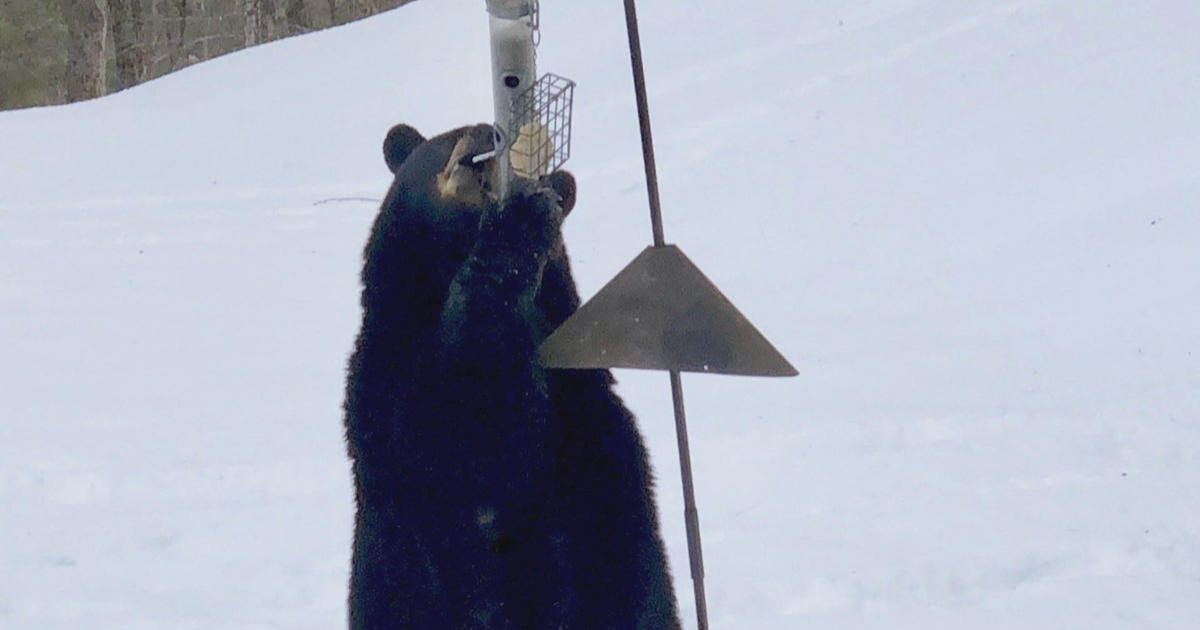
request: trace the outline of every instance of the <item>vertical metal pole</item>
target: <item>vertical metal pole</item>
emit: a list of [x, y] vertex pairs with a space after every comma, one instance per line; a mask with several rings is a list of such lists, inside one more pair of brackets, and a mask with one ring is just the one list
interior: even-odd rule
[[627, 28], [643, 150], [654, 243], [655, 247], [662, 247], [665, 243], [653, 145], [641, 50], [640, 37], [634, 0], [624, 0]]
[[[536, 56], [533, 27], [533, 7], [530, 0], [486, 0], [489, 17], [495, 125], [505, 134], [520, 127], [525, 120], [513, 121], [513, 102], [517, 96], [533, 85], [536, 79]], [[496, 183], [498, 197], [507, 198], [513, 176], [509, 152], [498, 146], [496, 158], [501, 176]], [[505, 142], [512, 142], [514, 138], [506, 138]]]
[[[685, 506], [685, 515], [690, 564], [699, 630], [708, 630], [707, 606], [704, 585], [704, 571], [698, 512], [696, 505], [680, 371], [671, 370], [670, 377]], [[624, 0], [624, 4], [642, 143], [654, 242], [655, 247], [664, 246], [665, 242], [649, 112], [636, 11], [635, 0]]]
[[704, 587], [704, 571], [698, 512], [695, 501], [692, 471], [680, 372], [672, 370], [670, 376], [682, 481], [685, 505], [685, 515], [691, 574], [693, 584], [699, 630], [708, 630], [706, 598]]

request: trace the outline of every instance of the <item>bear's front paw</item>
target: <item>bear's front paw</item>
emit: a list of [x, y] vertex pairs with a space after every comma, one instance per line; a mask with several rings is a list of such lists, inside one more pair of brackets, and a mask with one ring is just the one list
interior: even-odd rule
[[481, 219], [480, 239], [490, 241], [495, 245], [505, 248], [514, 247], [527, 252], [542, 253], [549, 251], [559, 239], [564, 213], [559, 204], [559, 193], [530, 180], [519, 179], [514, 182], [509, 199], [486, 212]]

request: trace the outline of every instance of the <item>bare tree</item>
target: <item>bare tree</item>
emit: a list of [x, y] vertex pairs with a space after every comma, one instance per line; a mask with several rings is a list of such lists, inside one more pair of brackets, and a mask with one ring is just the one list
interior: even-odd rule
[[101, 96], [106, 93], [108, 8], [106, 0], [61, 0], [63, 15], [68, 34], [67, 62], [65, 80], [67, 101], [78, 101]]
[[286, 14], [287, 35], [292, 35], [304, 33], [312, 31], [316, 26], [311, 8], [306, 0], [287, 0], [286, 9]]
[[[341, 24], [404, 4], [412, 0], [0, 0], [0, 109], [64, 102], [70, 82], [70, 99], [99, 95], [110, 89], [126, 89], [177, 69], [252, 45]], [[105, 69], [111, 63], [113, 76], [108, 86], [104, 85]], [[103, 34], [107, 27], [111, 37], [107, 46]]]
[[370, 16], [382, 10], [382, 3], [372, 0], [351, 0], [351, 19], [355, 20]]
[[117, 80], [121, 89], [131, 87], [145, 80], [148, 70], [150, 55], [150, 47], [145, 34], [147, 24], [145, 0], [108, 0], [112, 15], [112, 32], [114, 47], [114, 58]]
[[262, 5], [260, 0], [243, 0], [244, 14], [244, 42], [247, 47], [255, 45], [259, 43], [260, 23], [263, 17], [262, 12]]
[[244, 10], [245, 20], [244, 24], [245, 46], [251, 46], [269, 41], [274, 37], [274, 25], [276, 14], [275, 0], [244, 0]]
[[61, 3], [56, 1], [38, 0], [0, 0], [0, 110], [59, 103], [65, 101], [66, 30]]
[[162, 22], [163, 28], [161, 33], [162, 47], [166, 49], [168, 61], [168, 72], [179, 69], [188, 63], [184, 56], [186, 27], [189, 16], [189, 5], [188, 0], [160, 0], [160, 5], [157, 12], [163, 17]]

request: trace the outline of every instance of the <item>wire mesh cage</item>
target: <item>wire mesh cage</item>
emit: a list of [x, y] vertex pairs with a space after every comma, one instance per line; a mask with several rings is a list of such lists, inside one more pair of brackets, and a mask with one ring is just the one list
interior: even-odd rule
[[512, 168], [517, 175], [532, 179], [554, 172], [562, 166], [570, 156], [574, 82], [564, 77], [547, 73], [513, 101], [510, 128], [507, 132], [511, 142], [509, 149]]

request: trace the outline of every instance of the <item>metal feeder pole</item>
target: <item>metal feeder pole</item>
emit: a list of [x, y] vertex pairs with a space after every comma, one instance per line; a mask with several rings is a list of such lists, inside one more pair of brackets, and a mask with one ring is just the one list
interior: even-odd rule
[[490, 38], [496, 138], [496, 157], [501, 175], [497, 191], [501, 199], [506, 198], [514, 174], [511, 165], [511, 156], [507, 148], [516, 139], [507, 137], [509, 130], [518, 128], [528, 120], [512, 121], [514, 100], [536, 82], [536, 55], [534, 41], [535, 8], [532, 0], [487, 0], [487, 8], [490, 19]]
[[[696, 505], [680, 370], [669, 370], [685, 506], [685, 514], [690, 567], [693, 584], [699, 630], [708, 630], [707, 606], [704, 585], [704, 571], [698, 512]], [[654, 243], [655, 247], [663, 247], [665, 243], [649, 112], [636, 11], [635, 0], [624, 0], [624, 4], [642, 143]]]

